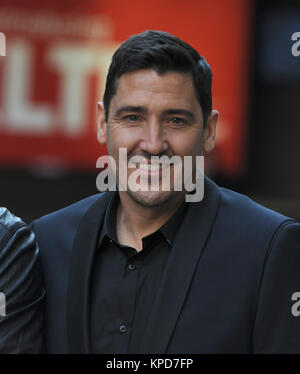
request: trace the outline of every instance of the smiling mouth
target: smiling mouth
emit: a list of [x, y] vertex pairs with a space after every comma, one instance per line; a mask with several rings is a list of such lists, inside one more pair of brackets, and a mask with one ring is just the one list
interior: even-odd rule
[[155, 164], [141, 163], [137, 163], [136, 166], [138, 168], [145, 171], [154, 171], [152, 172], [158, 171], [162, 169], [162, 164]]
[[149, 172], [154, 172], [152, 173], [160, 172], [164, 169], [171, 166], [170, 164], [156, 163], [136, 163], [135, 166], [138, 169], [142, 171]]

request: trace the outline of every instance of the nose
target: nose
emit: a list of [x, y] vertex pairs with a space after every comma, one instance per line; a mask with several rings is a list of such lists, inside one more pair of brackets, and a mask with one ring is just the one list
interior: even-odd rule
[[167, 150], [168, 146], [164, 130], [161, 125], [157, 119], [154, 118], [147, 122], [140, 145], [141, 150], [154, 155], [159, 154]]

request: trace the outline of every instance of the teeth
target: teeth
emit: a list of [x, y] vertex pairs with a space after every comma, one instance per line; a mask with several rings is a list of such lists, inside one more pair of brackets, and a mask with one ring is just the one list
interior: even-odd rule
[[143, 170], [150, 171], [158, 171], [160, 168], [160, 164], [156, 164], [152, 165], [151, 164], [139, 163], [141, 164], [137, 164], [137, 167]]

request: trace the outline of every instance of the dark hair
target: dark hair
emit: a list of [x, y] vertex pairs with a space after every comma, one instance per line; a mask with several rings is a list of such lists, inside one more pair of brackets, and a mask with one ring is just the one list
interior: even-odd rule
[[103, 99], [107, 122], [108, 118], [109, 106], [112, 98], [116, 92], [117, 86], [117, 81], [124, 73], [145, 69], [154, 69], [158, 74], [162, 74], [168, 71], [186, 72], [191, 73], [198, 100], [202, 108], [204, 125], [206, 125], [207, 119], [212, 110], [212, 99], [211, 95], [212, 75], [211, 69], [205, 59], [193, 48], [189, 44], [166, 32], [149, 30], [145, 32], [132, 36], [127, 40], [117, 49], [112, 58], [107, 77], [105, 90]]

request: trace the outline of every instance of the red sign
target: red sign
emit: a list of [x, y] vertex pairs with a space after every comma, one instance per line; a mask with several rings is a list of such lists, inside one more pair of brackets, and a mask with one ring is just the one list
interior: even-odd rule
[[83, 168], [95, 168], [97, 158], [107, 151], [96, 141], [96, 102], [101, 100], [107, 71], [113, 51], [130, 35], [149, 29], [158, 29], [170, 32], [188, 42], [206, 58], [213, 71], [213, 107], [220, 111], [220, 122], [218, 127], [217, 148], [214, 154], [215, 166], [226, 175], [236, 175], [242, 171], [245, 153], [246, 111], [250, 28], [252, 0], [212, 0], [208, 1], [188, 0], [184, 2], [175, 0], [150, 0], [146, 1], [130, 0], [75, 1], [55, 0], [46, 2], [9, 0], [0, 4], [0, 31], [6, 36], [6, 56], [0, 57], [0, 163], [7, 165], [32, 165]]

